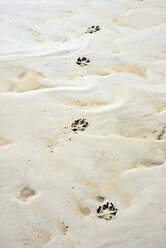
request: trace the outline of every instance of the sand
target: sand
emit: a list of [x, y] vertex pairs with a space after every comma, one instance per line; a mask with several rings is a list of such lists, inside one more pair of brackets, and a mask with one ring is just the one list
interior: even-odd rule
[[166, 55], [166, 0], [23, 0], [1, 0], [0, 6], [0, 133], [0, 248], [150, 248], [166, 248], [166, 243], [166, 143]]

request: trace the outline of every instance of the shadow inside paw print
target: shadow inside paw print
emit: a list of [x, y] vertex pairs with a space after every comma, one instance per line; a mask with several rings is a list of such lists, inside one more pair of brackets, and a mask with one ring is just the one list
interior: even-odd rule
[[76, 63], [82, 67], [85, 66], [89, 65], [87, 64], [91, 62], [90, 61], [88, 58], [84, 57], [80, 58], [82, 57], [80, 57], [78, 58]]
[[99, 25], [96, 26], [94, 25], [90, 27], [89, 26], [86, 32], [84, 33], [90, 33], [91, 34], [95, 32], [97, 32], [101, 29]]
[[97, 217], [100, 218], [107, 220], [111, 220], [114, 216], [115, 217], [118, 210], [114, 205], [114, 204], [110, 202], [111, 203], [107, 202], [108, 203], [104, 204], [103, 205], [98, 207], [97, 212]]
[[79, 131], [84, 131], [86, 128], [87, 127], [89, 126], [88, 121], [85, 119], [77, 119], [79, 120], [75, 120], [71, 125], [71, 127], [74, 132]]

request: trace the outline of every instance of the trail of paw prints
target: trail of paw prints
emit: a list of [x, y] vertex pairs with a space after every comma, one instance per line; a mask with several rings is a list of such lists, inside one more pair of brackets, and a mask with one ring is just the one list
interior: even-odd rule
[[72, 131], [76, 132], [79, 131], [84, 131], [89, 125], [88, 121], [86, 120], [88, 119], [77, 119], [79, 120], [75, 120], [71, 125]]
[[84, 57], [79, 57], [76, 62], [76, 64], [77, 64], [82, 67], [85, 66], [89, 65], [87, 64], [91, 62], [90, 61], [88, 58]]
[[111, 201], [110, 203], [108, 202], [102, 205], [97, 208], [97, 217], [100, 218], [107, 220], [109, 220], [113, 219], [116, 215], [118, 210]]
[[91, 34], [97, 32], [101, 29], [99, 25], [94, 26], [96, 25], [94, 25], [90, 27], [89, 26], [86, 32], [84, 33], [90, 33]]

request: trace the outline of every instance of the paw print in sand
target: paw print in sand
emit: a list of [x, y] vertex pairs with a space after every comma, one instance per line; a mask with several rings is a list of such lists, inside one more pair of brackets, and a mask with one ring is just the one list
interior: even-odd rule
[[77, 119], [79, 120], [75, 120], [71, 125], [71, 127], [74, 132], [79, 131], [84, 131], [86, 128], [87, 127], [89, 126], [88, 121], [85, 119]]
[[114, 204], [110, 202], [110, 204], [108, 201], [107, 203], [103, 205], [98, 207], [97, 212], [97, 217], [100, 218], [107, 220], [110, 220], [115, 217], [118, 210], [117, 209], [114, 205]]
[[87, 64], [91, 62], [90, 61], [88, 58], [84, 57], [80, 57], [78, 58], [76, 63], [82, 67], [85, 66], [89, 65]]
[[95, 32], [97, 32], [101, 29], [99, 25], [96, 26], [94, 25], [90, 27], [89, 26], [86, 32], [84, 33], [90, 33], [91, 34]]

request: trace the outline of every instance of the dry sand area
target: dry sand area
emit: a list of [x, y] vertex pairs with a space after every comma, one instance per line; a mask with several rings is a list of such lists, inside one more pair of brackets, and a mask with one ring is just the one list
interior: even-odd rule
[[166, 0], [0, 0], [0, 173], [0, 248], [166, 248], [166, 79]]

